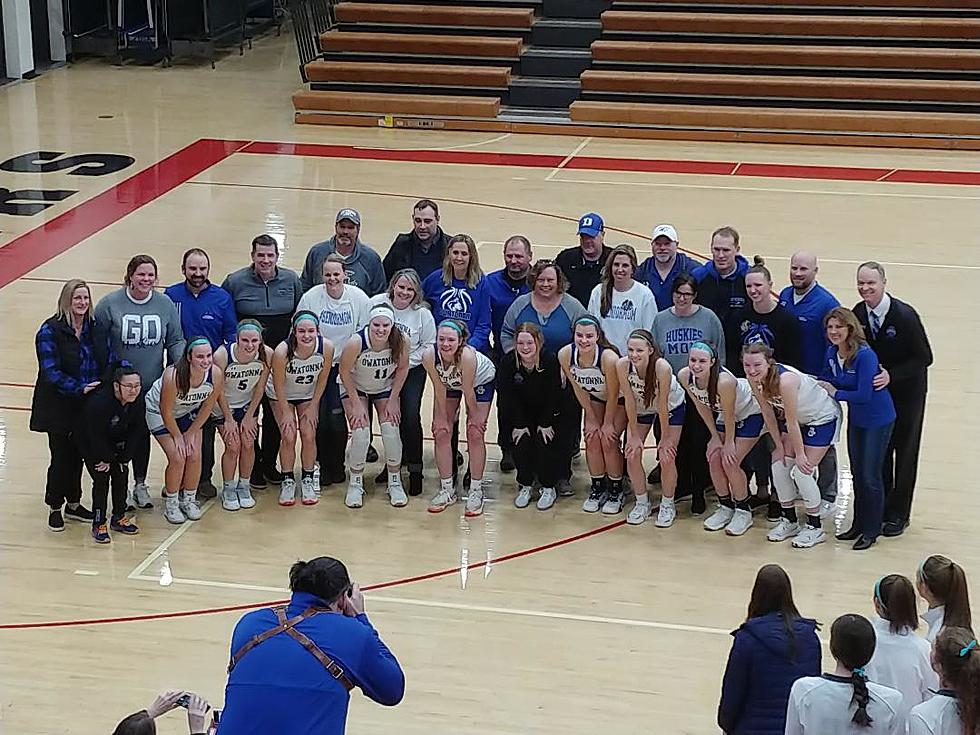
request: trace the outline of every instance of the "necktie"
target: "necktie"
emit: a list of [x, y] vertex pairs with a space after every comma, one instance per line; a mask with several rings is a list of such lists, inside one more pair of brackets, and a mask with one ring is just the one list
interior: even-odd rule
[[872, 337], [875, 338], [877, 337], [880, 327], [880, 319], [878, 315], [875, 311], [870, 311], [870, 322]]

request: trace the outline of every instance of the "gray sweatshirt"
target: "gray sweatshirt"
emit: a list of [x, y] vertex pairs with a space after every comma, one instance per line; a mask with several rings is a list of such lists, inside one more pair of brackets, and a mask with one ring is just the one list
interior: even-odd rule
[[526, 322], [537, 325], [542, 333], [545, 348], [553, 354], [557, 354], [561, 347], [571, 343], [573, 338], [573, 325], [576, 320], [588, 313], [579, 301], [568, 293], [563, 294], [561, 301], [552, 313], [544, 317], [535, 310], [531, 298], [532, 294], [528, 293], [517, 297], [505, 314], [501, 330], [501, 346], [505, 354], [514, 350], [514, 338], [517, 327]]
[[[358, 239], [350, 256], [346, 257], [344, 266], [346, 274], [345, 282], [349, 285], [357, 286], [370, 297], [386, 291], [388, 284], [380, 256], [375, 250]], [[330, 239], [312, 246], [307, 256], [301, 277], [302, 286], [305, 293], [315, 286], [323, 283], [322, 274], [322, 265], [327, 255], [336, 252], [335, 236]]]
[[173, 302], [162, 293], [154, 291], [144, 303], [133, 301], [125, 287], [105, 295], [96, 305], [94, 313], [94, 336], [96, 358], [101, 368], [105, 368], [111, 360], [126, 360], [131, 362], [140, 375], [145, 391], [162, 375], [164, 365], [164, 350], [168, 354], [169, 362], [177, 362], [184, 349], [184, 340], [179, 316]]
[[659, 312], [654, 316], [652, 331], [659, 348], [665, 358], [670, 364], [675, 374], [688, 364], [688, 355], [690, 344], [696, 341], [708, 342], [716, 347], [719, 363], [724, 366], [725, 350], [725, 340], [723, 328], [717, 316], [707, 307], [699, 306], [694, 314], [687, 317], [680, 317], [674, 314], [672, 307]]

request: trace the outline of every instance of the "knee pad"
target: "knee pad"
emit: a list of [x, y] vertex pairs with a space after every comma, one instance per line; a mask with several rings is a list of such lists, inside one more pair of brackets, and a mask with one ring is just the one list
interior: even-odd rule
[[790, 470], [790, 476], [796, 487], [797, 487], [807, 509], [819, 508], [821, 501], [821, 494], [815, 477], [816, 471], [811, 474], [805, 474], [794, 464]]
[[366, 461], [366, 457], [371, 439], [371, 431], [366, 427], [359, 427], [351, 431], [350, 439], [347, 448], [346, 461], [349, 468], [355, 472], [359, 472], [363, 471]]
[[380, 426], [382, 441], [387, 465], [400, 465], [402, 460], [402, 455], [403, 447], [401, 439], [399, 427], [390, 423], [382, 422]]
[[795, 501], [797, 494], [797, 487], [791, 476], [791, 470], [786, 466], [785, 461], [780, 461], [771, 463], [772, 482], [776, 490], [777, 497], [781, 503], [789, 503]]

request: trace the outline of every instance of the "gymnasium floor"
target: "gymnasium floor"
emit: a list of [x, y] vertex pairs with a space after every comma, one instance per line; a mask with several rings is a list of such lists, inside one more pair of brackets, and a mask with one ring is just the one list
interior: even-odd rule
[[[377, 587], [367, 598], [371, 617], [406, 669], [409, 690], [401, 707], [386, 710], [354, 694], [350, 733], [681, 733], [711, 733], [731, 630], [742, 620], [756, 567], [772, 560], [788, 567], [802, 611], [827, 623], [843, 612], [869, 613], [872, 584], [884, 572], [912, 573], [925, 554], [952, 555], [980, 580], [974, 438], [980, 430], [980, 378], [975, 357], [980, 330], [980, 153], [706, 144], [293, 126], [288, 95], [299, 86], [291, 37], [261, 40], [247, 56], [225, 58], [217, 67], [117, 68], [93, 61], [0, 89], [0, 160], [35, 151], [132, 156], [135, 164], [103, 176], [0, 171], [0, 188], [75, 191], [34, 216], [0, 215], [0, 307], [4, 348], [0, 371], [0, 727], [4, 733], [100, 733], [168, 687], [198, 691], [220, 707], [230, 632], [241, 611], [170, 615], [281, 599], [290, 562], [324, 553], [345, 559], [358, 582]], [[78, 523], [57, 535], [46, 530], [43, 496], [46, 440], [28, 431], [36, 327], [52, 313], [61, 283], [72, 276], [88, 279], [97, 298], [116, 285], [131, 254], [148, 251], [160, 261], [162, 285], [179, 281], [179, 256], [188, 246], [204, 247], [211, 255], [213, 281], [248, 263], [249, 241], [263, 231], [282, 239], [284, 265], [300, 270], [308, 246], [331, 235], [333, 214], [346, 205], [361, 210], [363, 240], [381, 250], [410, 225], [410, 203], [424, 196], [441, 202], [445, 230], [473, 234], [486, 270], [501, 267], [500, 242], [513, 232], [529, 235], [539, 258], [575, 242], [574, 220], [585, 211], [600, 211], [608, 226], [607, 243], [629, 242], [647, 254], [650, 228], [663, 220], [677, 225], [685, 249], [704, 254], [713, 228], [732, 223], [742, 232], [743, 254], [763, 253], [782, 286], [793, 250], [810, 248], [821, 256], [820, 280], [849, 305], [856, 301], [854, 266], [867, 258], [885, 262], [891, 291], [919, 308], [935, 352], [913, 527], [862, 555], [831, 542], [805, 552], [765, 542], [764, 519], [741, 540], [706, 534], [684, 504], [674, 529], [625, 528], [619, 519], [582, 514], [584, 462], [575, 496], [546, 513], [512, 508], [513, 475], [497, 479], [495, 446], [490, 451], [491, 502], [484, 517], [468, 522], [455, 510], [431, 517], [420, 500], [393, 510], [380, 490], [370, 492], [363, 510], [350, 512], [335, 488], [315, 508], [279, 508], [273, 491], [258, 492], [257, 510], [232, 514], [210, 506], [201, 521], [176, 528], [164, 522], [160, 509], [139, 513], [140, 535], [98, 548]], [[172, 714], [158, 723], [161, 733], [186, 733], [184, 718]], [[156, 449], [150, 479], [157, 490], [163, 475]], [[842, 516], [845, 521], [850, 492], [845, 469]]]

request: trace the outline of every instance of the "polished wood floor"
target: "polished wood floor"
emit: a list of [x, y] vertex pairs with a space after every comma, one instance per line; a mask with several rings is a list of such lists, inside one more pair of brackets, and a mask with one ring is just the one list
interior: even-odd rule
[[[912, 573], [927, 553], [948, 553], [980, 580], [980, 553], [974, 521], [980, 514], [974, 469], [980, 410], [976, 344], [980, 338], [980, 186], [864, 180], [854, 169], [978, 171], [979, 153], [675, 143], [293, 126], [288, 95], [298, 86], [292, 39], [258, 40], [253, 51], [209, 67], [119, 68], [92, 61], [0, 89], [0, 159], [41, 150], [70, 154], [113, 153], [135, 157], [134, 166], [105, 176], [0, 171], [0, 188], [77, 191], [34, 217], [0, 214], [0, 275], [14, 272], [41, 251], [4, 251], [16, 239], [201, 138], [293, 142], [421, 151], [423, 162], [247, 153], [229, 156], [0, 289], [3, 343], [0, 373], [0, 625], [141, 615], [253, 603], [281, 598], [290, 562], [324, 553], [344, 558], [361, 584], [380, 584], [491, 559], [491, 566], [377, 590], [368, 597], [369, 613], [407, 670], [408, 694], [399, 708], [388, 711], [354, 695], [350, 733], [563, 733], [712, 732], [720, 678], [733, 630], [744, 616], [750, 583], [759, 564], [776, 560], [792, 573], [801, 610], [826, 622], [844, 612], [871, 613], [872, 585], [885, 572]], [[672, 221], [689, 249], [705, 253], [709, 232], [726, 223], [741, 230], [745, 254], [763, 253], [783, 285], [791, 252], [810, 248], [821, 256], [820, 280], [848, 304], [855, 302], [854, 265], [872, 257], [887, 264], [890, 290], [919, 308], [935, 351], [914, 523], [907, 535], [860, 554], [830, 542], [807, 552], [765, 542], [764, 520], [740, 540], [706, 534], [684, 506], [674, 529], [611, 527], [611, 519], [583, 514], [584, 466], [576, 495], [544, 513], [512, 508], [513, 476], [497, 476], [494, 448], [490, 449], [494, 501], [483, 518], [467, 522], [456, 511], [430, 517], [422, 501], [392, 510], [380, 490], [370, 491], [364, 509], [351, 513], [335, 488], [314, 508], [279, 508], [272, 491], [261, 492], [256, 510], [231, 514], [211, 506], [200, 522], [174, 530], [156, 510], [140, 513], [141, 535], [98, 548], [79, 524], [58, 535], [46, 530], [43, 490], [47, 451], [45, 437], [28, 432], [36, 327], [52, 312], [62, 280], [79, 276], [94, 283], [97, 298], [119, 282], [128, 256], [145, 251], [158, 257], [163, 284], [179, 281], [179, 254], [193, 244], [211, 253], [214, 280], [247, 263], [250, 238], [265, 231], [283, 238], [285, 266], [300, 269], [308, 246], [331, 235], [333, 213], [354, 205], [363, 216], [362, 240], [382, 250], [409, 225], [411, 201], [424, 196], [442, 202], [445, 229], [474, 235], [485, 269], [500, 267], [500, 241], [517, 231], [529, 235], [540, 257], [574, 241], [574, 218], [594, 210], [606, 217], [609, 243], [630, 242], [646, 253], [651, 226]], [[168, 687], [196, 690], [220, 706], [230, 632], [240, 612], [146, 621], [0, 631], [0, 722], [7, 733], [101, 733]], [[466, 152], [693, 161], [724, 161], [846, 168], [828, 180], [826, 169], [795, 168], [790, 178], [614, 170], [612, 163], [588, 170], [566, 166], [497, 165], [471, 157], [456, 163], [424, 162], [426, 149]], [[593, 536], [507, 560], [507, 556], [592, 530]], [[49, 237], [85, 223], [74, 215], [58, 220]], [[159, 723], [162, 734], [187, 731], [173, 714]], [[158, 488], [163, 470], [155, 451], [150, 475]], [[115, 193], [88, 214], [127, 202]]]

